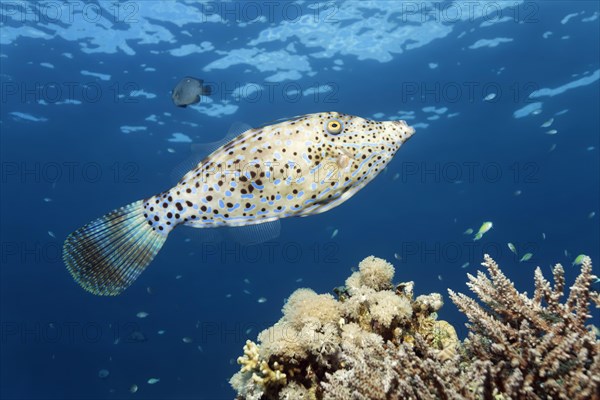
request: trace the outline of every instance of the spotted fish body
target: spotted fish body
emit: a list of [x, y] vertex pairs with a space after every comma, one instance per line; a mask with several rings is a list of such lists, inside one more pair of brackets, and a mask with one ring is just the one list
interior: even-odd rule
[[119, 293], [131, 284], [156, 255], [172, 229], [181, 224], [199, 228], [253, 225], [295, 216], [308, 216], [326, 211], [337, 206], [350, 198], [381, 172], [400, 147], [415, 131], [403, 121], [374, 121], [335, 112], [324, 112], [305, 115], [272, 125], [248, 130], [213, 152], [184, 176], [176, 186], [165, 192], [114, 211], [71, 234], [65, 242], [63, 255], [69, 271], [84, 288], [96, 294], [114, 295]]

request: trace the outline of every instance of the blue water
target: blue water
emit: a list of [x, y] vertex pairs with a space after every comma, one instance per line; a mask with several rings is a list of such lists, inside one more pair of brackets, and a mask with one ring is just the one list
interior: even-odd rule
[[[372, 254], [394, 262], [397, 281], [416, 281], [416, 293], [466, 291], [466, 272], [474, 273], [485, 252], [491, 254], [520, 290], [532, 291], [533, 271], [537, 265], [549, 276], [550, 264], [563, 263], [570, 283], [579, 270], [570, 263], [582, 252], [600, 261], [599, 244], [599, 11], [597, 2], [472, 2], [468, 4], [434, 3], [428, 12], [424, 2], [230, 3], [155, 2], [93, 3], [73, 2], [72, 11], [63, 2], [1, 2], [1, 110], [1, 264], [0, 398], [7, 399], [193, 398], [222, 399], [235, 397], [228, 383], [245, 342], [279, 319], [284, 299], [297, 287], [309, 287], [322, 294], [341, 284], [362, 258]], [[404, 119], [418, 131], [401, 149], [387, 169], [347, 203], [321, 215], [283, 221], [279, 238], [251, 247], [186, 228], [175, 230], [151, 266], [127, 292], [115, 298], [96, 297], [80, 289], [65, 269], [60, 254], [63, 240], [71, 231], [115, 208], [170, 188], [172, 169], [191, 155], [190, 144], [167, 141], [175, 133], [185, 134], [196, 144], [222, 139], [235, 121], [256, 126], [276, 119], [319, 111], [338, 111], [378, 120]], [[214, 95], [191, 108], [176, 108], [169, 92], [184, 75], [198, 76], [213, 85]], [[465, 335], [465, 320], [447, 299], [440, 315]], [[495, 227], [478, 242], [463, 233], [468, 227], [477, 230], [484, 221], [492, 221]], [[539, 111], [516, 118], [515, 112], [537, 102]], [[507, 242], [515, 243], [520, 257], [508, 251]], [[105, 380], [97, 377], [101, 368], [111, 372]], [[526, 252], [534, 253], [530, 261], [518, 262]], [[143, 340], [133, 340], [131, 332], [143, 333]], [[150, 315], [142, 320], [135, 315], [142, 310]], [[161, 379], [155, 386], [145, 383], [151, 378]], [[140, 387], [134, 395], [129, 390], [133, 383]], [[140, 128], [126, 134], [127, 126]]]

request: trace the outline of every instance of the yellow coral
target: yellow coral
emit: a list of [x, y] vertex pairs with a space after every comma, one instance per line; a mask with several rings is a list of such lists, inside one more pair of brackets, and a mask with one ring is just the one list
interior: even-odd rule
[[258, 366], [259, 358], [259, 354], [258, 347], [255, 343], [250, 340], [247, 340], [245, 345], [243, 348], [244, 352], [243, 356], [238, 357], [237, 362], [238, 364], [242, 365], [241, 372], [248, 372], [254, 370]]
[[260, 385], [266, 386], [273, 385], [284, 385], [287, 383], [287, 379], [286, 374], [282, 372], [282, 366], [280, 366], [276, 360], [273, 364], [273, 370], [266, 361], [262, 360], [260, 364], [260, 372], [262, 376], [255, 373], [252, 374], [252, 380], [256, 383]]

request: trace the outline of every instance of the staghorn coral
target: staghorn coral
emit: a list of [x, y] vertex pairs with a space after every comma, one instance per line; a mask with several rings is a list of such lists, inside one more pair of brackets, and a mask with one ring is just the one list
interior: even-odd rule
[[336, 289], [338, 301], [328, 295], [320, 295], [303, 288], [293, 294], [283, 308], [284, 316], [273, 327], [259, 334], [259, 346], [249, 340], [240, 359], [241, 370], [230, 380], [240, 399], [382, 400], [412, 399], [600, 399], [600, 343], [593, 327], [586, 327], [591, 302], [600, 308], [600, 296], [590, 288], [593, 280], [591, 259], [583, 259], [581, 272], [564, 301], [565, 273], [559, 264], [553, 269], [554, 286], [543, 277], [539, 268], [535, 272], [535, 292], [532, 298], [518, 291], [487, 254], [483, 264], [489, 274], [469, 275], [469, 286], [481, 302], [449, 290], [451, 299], [468, 318], [469, 333], [463, 344], [459, 342], [454, 328], [448, 322], [437, 320], [437, 313], [443, 305], [442, 296], [436, 293], [413, 298], [414, 283], [410, 282], [392, 285], [393, 267], [383, 260], [368, 256], [346, 282], [346, 287]]
[[372, 341], [367, 347], [349, 343], [343, 343], [344, 351], [345, 368], [327, 376], [327, 381], [322, 383], [325, 400], [389, 400], [412, 399], [458, 399], [470, 397], [472, 384], [481, 384], [482, 377], [472, 373], [468, 374], [460, 368], [458, 363], [448, 363], [440, 362], [437, 351], [418, 334], [411, 344], [404, 343], [399, 345]]
[[588, 256], [583, 260], [581, 271], [570, 291], [567, 299], [563, 302], [565, 282], [563, 268], [559, 263], [553, 268], [554, 287], [544, 278], [539, 267], [535, 271], [535, 290], [533, 298], [517, 291], [511, 281], [504, 275], [492, 258], [486, 255], [483, 264], [487, 269], [489, 277], [479, 271], [476, 277], [469, 274], [469, 287], [479, 298], [483, 306], [464, 295], [449, 290], [451, 299], [470, 321], [468, 338], [463, 342], [467, 358], [490, 362], [484, 373], [485, 378], [484, 393], [491, 392], [503, 398], [534, 398], [577, 399], [600, 398], [600, 343], [590, 328], [585, 326], [591, 301], [599, 305], [597, 294], [590, 289], [593, 280], [591, 260]]

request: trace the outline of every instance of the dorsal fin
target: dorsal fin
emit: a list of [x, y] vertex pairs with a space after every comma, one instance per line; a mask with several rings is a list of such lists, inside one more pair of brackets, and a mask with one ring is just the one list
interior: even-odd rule
[[256, 127], [255, 129], [260, 129], [265, 127], [268, 126], [287, 121], [292, 122], [297, 120], [302, 117], [304, 116], [302, 115], [297, 115], [299, 116], [289, 117], [285, 117], [270, 121], [261, 125]]

